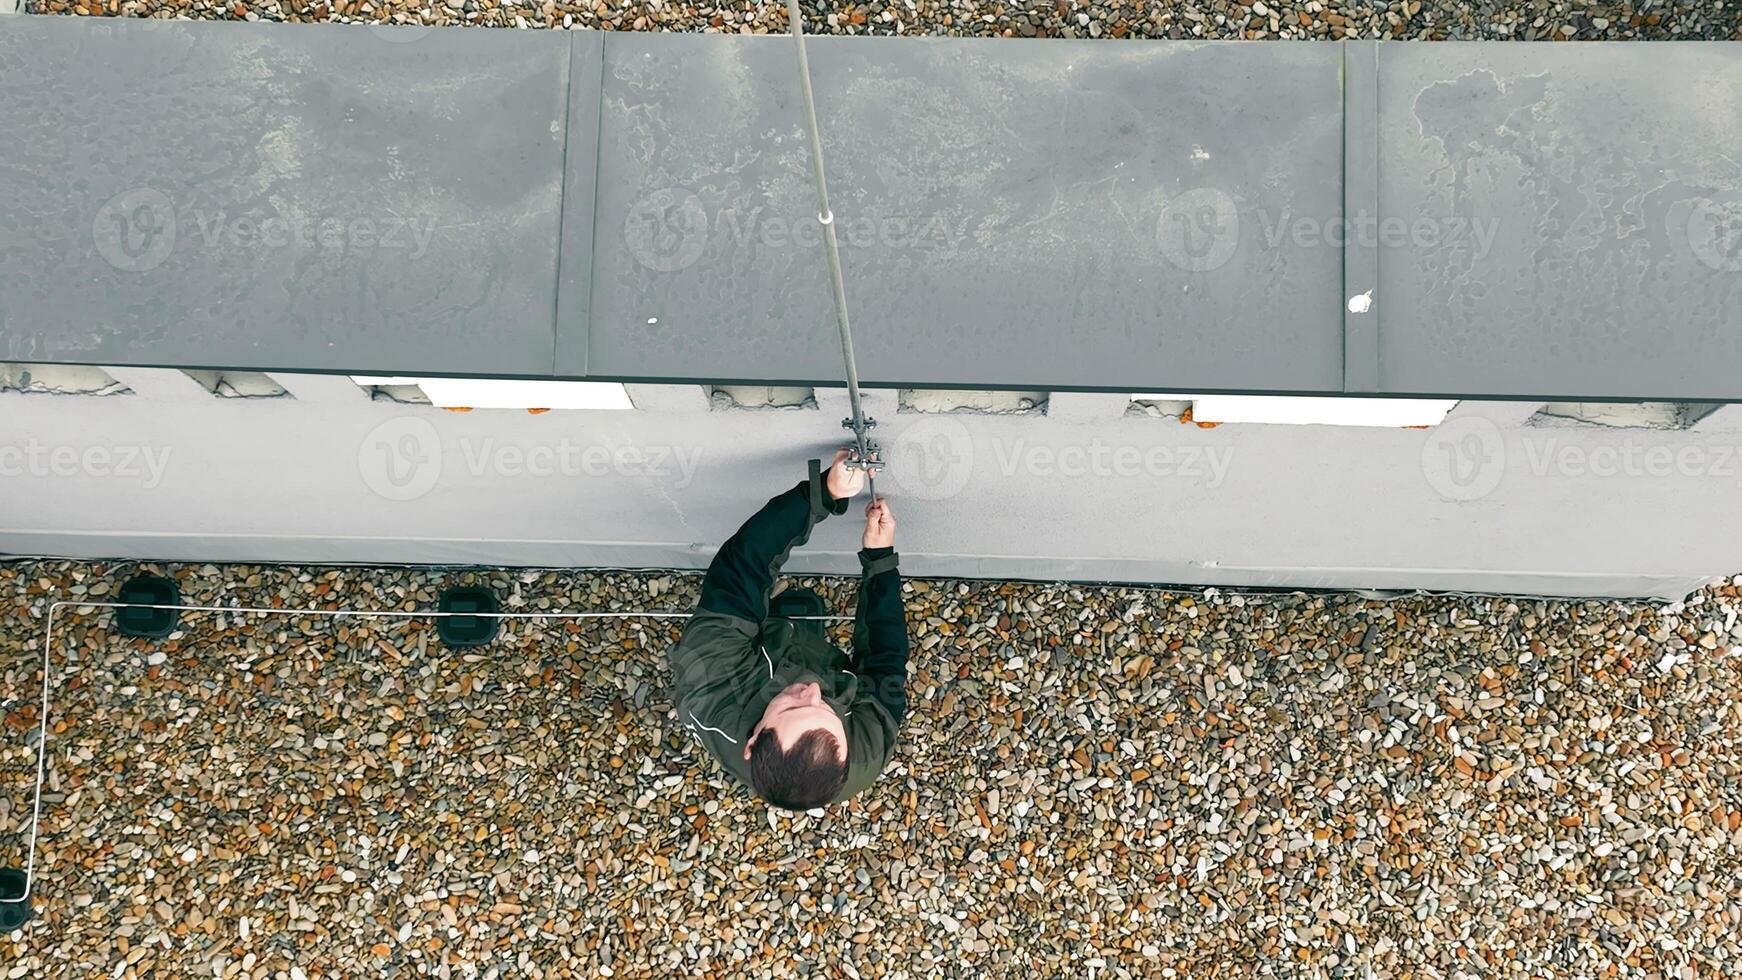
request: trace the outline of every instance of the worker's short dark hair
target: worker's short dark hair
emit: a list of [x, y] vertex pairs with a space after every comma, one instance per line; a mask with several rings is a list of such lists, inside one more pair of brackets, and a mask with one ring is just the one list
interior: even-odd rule
[[817, 729], [808, 732], [789, 748], [783, 752], [773, 730], [764, 730], [752, 745], [750, 758], [752, 783], [757, 794], [771, 805], [793, 811], [802, 811], [827, 805], [833, 802], [845, 784], [848, 768], [839, 759], [840, 747], [836, 738], [827, 731]]

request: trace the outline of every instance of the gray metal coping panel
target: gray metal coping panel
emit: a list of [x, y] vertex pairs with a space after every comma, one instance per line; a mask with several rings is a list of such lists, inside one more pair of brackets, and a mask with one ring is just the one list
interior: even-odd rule
[[[822, 38], [813, 59], [865, 379], [886, 384], [1437, 393], [1471, 395], [1742, 400], [1742, 49], [1712, 43], [1341, 45]], [[0, 20], [0, 130], [11, 137], [0, 171], [0, 359], [319, 370], [679, 379], [830, 380], [841, 371], [816, 234], [790, 39], [445, 30], [19, 17]], [[1354, 317], [1344, 306], [1347, 277], [1377, 280], [1373, 313]], [[1370, 217], [1401, 220], [1408, 241], [1362, 243]], [[1346, 109], [1334, 81], [1345, 52], [1362, 68]], [[1337, 226], [1352, 229], [1346, 254], [1332, 243]]]
[[[1341, 214], [1341, 51], [1337, 45], [822, 37], [810, 41], [812, 67], [861, 373], [868, 382], [1117, 388], [1196, 387], [1336, 391], [1342, 386], [1340, 249], [1285, 230], [1298, 220], [1323, 228]], [[610, 377], [832, 379], [843, 373], [818, 230], [792, 40], [788, 37], [624, 35], [606, 41], [589, 372]], [[578, 347], [566, 335], [583, 327], [565, 311], [558, 373], [575, 373]]]
[[1399, 232], [1382, 245], [1374, 312], [1378, 315], [1382, 390], [1455, 392], [1469, 395], [1544, 394], [1725, 400], [1742, 398], [1742, 44], [1675, 43], [1535, 45], [1449, 43], [1381, 45], [1379, 215]]
[[[0, 19], [0, 133], [9, 134], [0, 174], [0, 359], [393, 371], [447, 370], [547, 374], [552, 357], [569, 39], [565, 35], [328, 26], [20, 17]], [[580, 152], [590, 152], [594, 133], [574, 134]]]

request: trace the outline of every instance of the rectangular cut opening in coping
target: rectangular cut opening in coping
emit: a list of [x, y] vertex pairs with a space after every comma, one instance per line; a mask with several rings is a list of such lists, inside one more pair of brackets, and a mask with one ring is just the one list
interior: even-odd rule
[[1045, 415], [1050, 392], [1039, 390], [916, 389], [901, 389], [899, 393], [898, 411], [902, 413], [936, 414], [955, 413], [1002, 415]]
[[708, 385], [706, 389], [711, 409], [717, 411], [742, 410], [801, 410], [818, 408], [814, 388], [802, 386], [731, 385]]

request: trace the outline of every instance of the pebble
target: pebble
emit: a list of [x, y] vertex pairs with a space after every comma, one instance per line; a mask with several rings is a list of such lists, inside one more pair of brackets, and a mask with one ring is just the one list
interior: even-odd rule
[[[800, 815], [770, 811], [730, 784], [675, 719], [661, 660], [681, 623], [655, 620], [517, 621], [484, 650], [447, 651], [429, 621], [184, 615], [182, 634], [160, 644], [116, 637], [101, 610], [62, 610], [35, 921], [0, 943], [14, 976], [59, 976], [68, 962], [119, 977], [575, 976], [1174, 976], [1524, 977], [1723, 976], [1742, 960], [1742, 659], [1730, 646], [1742, 579], [1674, 604], [1411, 596], [1382, 601], [1344, 594], [1265, 594], [910, 579], [904, 588], [915, 644], [903, 740], [885, 777], [850, 803]], [[511, 609], [686, 610], [696, 599], [696, 575], [620, 573], [163, 565], [191, 601], [286, 608], [424, 609], [448, 583], [488, 583]], [[0, 565], [0, 722], [16, 737], [0, 742], [0, 843], [28, 825], [41, 616], [52, 599], [123, 580], [142, 566], [44, 561]], [[843, 611], [853, 605], [854, 581], [802, 578]]]

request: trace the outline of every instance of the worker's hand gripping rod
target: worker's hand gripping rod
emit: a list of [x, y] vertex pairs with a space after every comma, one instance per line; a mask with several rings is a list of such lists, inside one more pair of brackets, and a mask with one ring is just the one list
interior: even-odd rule
[[844, 359], [846, 380], [852, 415], [841, 423], [855, 434], [855, 448], [849, 462], [866, 470], [872, 498], [876, 499], [874, 476], [882, 464], [878, 445], [867, 435], [876, 422], [863, 414], [856, 363], [833, 213], [829, 204], [821, 141], [806, 51], [801, 9], [798, 0], [787, 0], [791, 32], [796, 44], [800, 79], [811, 151], [812, 169], [820, 204], [818, 216], [830, 275], [832, 294]]

